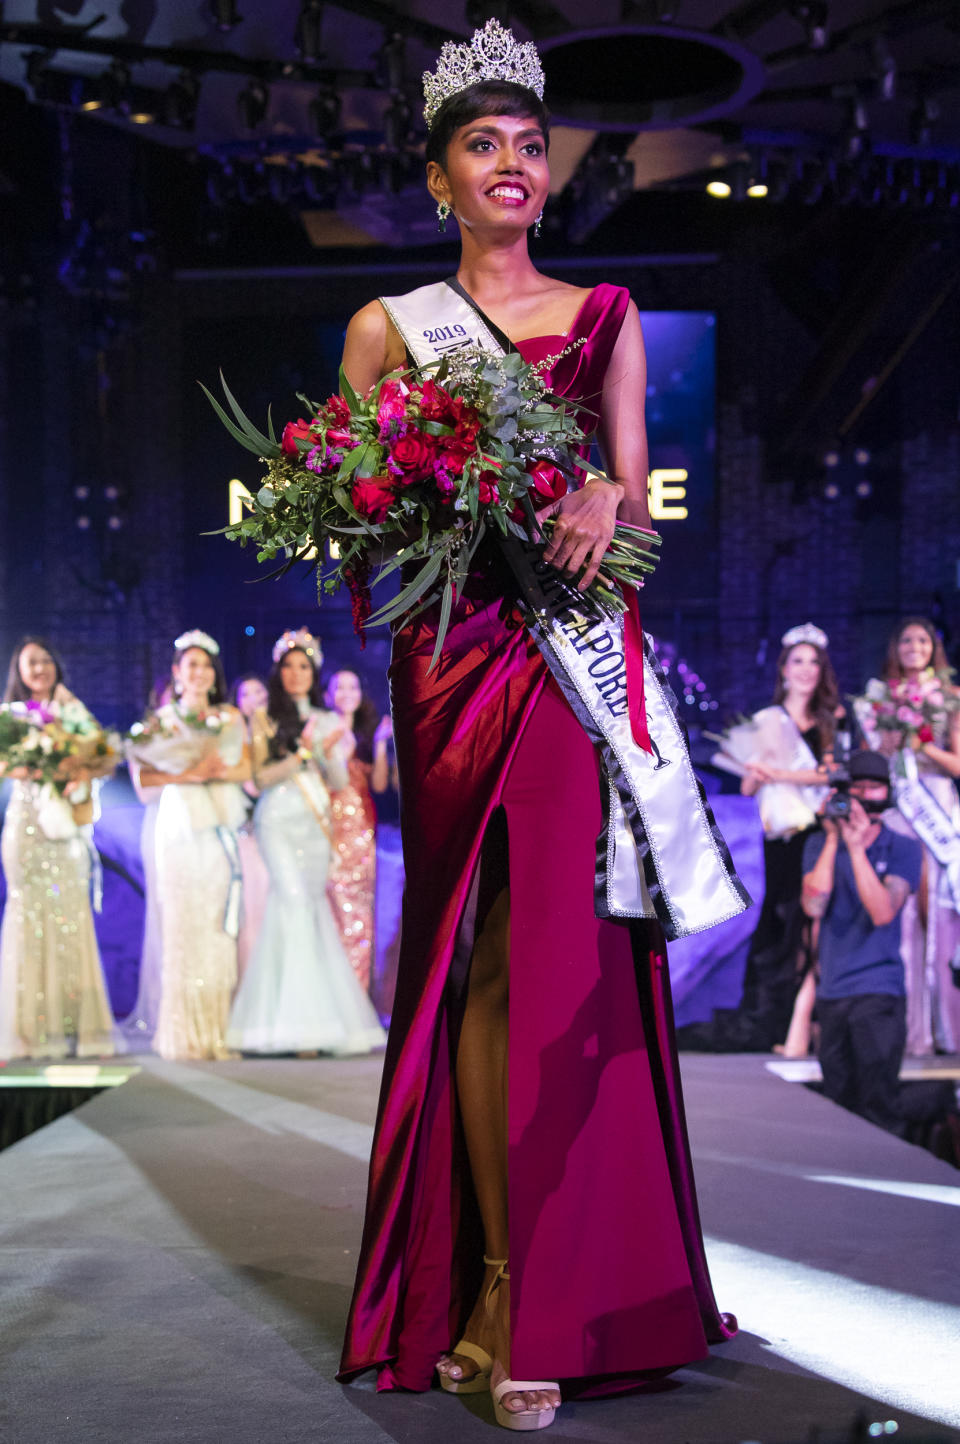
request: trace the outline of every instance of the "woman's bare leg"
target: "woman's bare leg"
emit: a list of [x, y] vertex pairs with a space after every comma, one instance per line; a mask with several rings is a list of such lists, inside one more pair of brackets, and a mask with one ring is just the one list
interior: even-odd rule
[[[505, 888], [496, 896], [474, 945], [456, 1063], [457, 1090], [473, 1181], [484, 1232], [486, 1256], [491, 1259], [509, 1260], [507, 1185], [509, 948], [510, 892]], [[465, 1338], [485, 1349], [496, 1360], [493, 1383], [509, 1375], [509, 1283], [501, 1279], [492, 1293], [489, 1308], [485, 1301], [496, 1274], [496, 1266], [487, 1265], [481, 1291], [463, 1334]], [[506, 1394], [503, 1406], [515, 1410], [555, 1407], [560, 1401], [556, 1392]], [[440, 1361], [438, 1369], [452, 1378], [470, 1378], [479, 1370], [474, 1360], [453, 1353]]]
[[787, 1036], [780, 1052], [787, 1058], [804, 1058], [809, 1054], [812, 1025], [812, 1016], [816, 995], [816, 978], [811, 970], [806, 974], [796, 997]]

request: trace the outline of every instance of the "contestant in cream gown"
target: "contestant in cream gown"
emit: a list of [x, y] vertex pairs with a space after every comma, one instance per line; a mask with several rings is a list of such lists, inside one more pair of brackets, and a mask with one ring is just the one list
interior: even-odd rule
[[[91, 906], [92, 825], [76, 826], [70, 836], [50, 839], [41, 827], [41, 785], [36, 781], [13, 779], [0, 845], [8, 893], [0, 933], [0, 1059], [108, 1056], [115, 1051], [113, 1024], [94, 928]], [[40, 639], [27, 639], [18, 646], [12, 660], [5, 701], [36, 700], [56, 707], [61, 701], [75, 701], [61, 681], [62, 670], [54, 652]]]
[[227, 1039], [229, 1047], [248, 1053], [328, 1052], [339, 1055], [364, 1053], [386, 1042], [375, 1011], [349, 963], [326, 894], [331, 855], [330, 789], [346, 786], [347, 774], [341, 719], [315, 705], [317, 642], [304, 634], [286, 634], [295, 641], [290, 645], [278, 642], [270, 684], [271, 700], [282, 694], [292, 701], [301, 730], [288, 753], [276, 719], [262, 711], [255, 717], [253, 729], [254, 778], [261, 791], [254, 816], [257, 840], [271, 878], [259, 940], [234, 1002]]
[[169, 1059], [215, 1059], [227, 1056], [226, 1025], [237, 976], [237, 937], [241, 900], [240, 872], [236, 833], [246, 814], [242, 784], [249, 776], [249, 757], [243, 720], [238, 710], [222, 706], [224, 691], [218, 653], [208, 650], [217, 645], [200, 633], [190, 633], [191, 642], [180, 648], [173, 670], [180, 694], [164, 720], [190, 734], [182, 716], [215, 706], [225, 719], [213, 752], [178, 775], [170, 775], [141, 766], [139, 783], [145, 788], [161, 786], [154, 838], [154, 850], [161, 939], [160, 998], [153, 1046], [156, 1052]]

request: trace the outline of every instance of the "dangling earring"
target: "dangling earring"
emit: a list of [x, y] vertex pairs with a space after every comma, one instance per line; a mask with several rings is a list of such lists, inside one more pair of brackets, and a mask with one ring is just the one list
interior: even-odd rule
[[541, 234], [541, 225], [543, 218], [543, 212], [542, 210], [534, 222], [533, 233], [535, 238], [539, 238]]
[[447, 218], [450, 213], [450, 206], [444, 199], [437, 204], [438, 231], [442, 234], [446, 231]]

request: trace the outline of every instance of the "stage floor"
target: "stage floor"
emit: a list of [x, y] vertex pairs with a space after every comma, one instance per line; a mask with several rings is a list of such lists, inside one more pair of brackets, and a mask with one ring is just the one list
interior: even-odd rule
[[[346, 1388], [333, 1381], [358, 1244], [380, 1060], [273, 1060], [184, 1065], [143, 1058], [137, 1074], [0, 1154], [0, 1436], [9, 1444], [290, 1444], [397, 1440], [429, 1444], [496, 1439], [488, 1397], [375, 1394], [371, 1378]], [[681, 1371], [657, 1394], [564, 1406], [549, 1438], [658, 1444], [806, 1441], [818, 1425], [820, 1441], [845, 1438], [858, 1412], [869, 1422], [897, 1421], [900, 1439], [960, 1440], [960, 1174], [775, 1075], [756, 1056], [690, 1056], [683, 1060], [689, 1118], [710, 1260], [720, 1305], [738, 1314], [742, 1333], [701, 1364]]]

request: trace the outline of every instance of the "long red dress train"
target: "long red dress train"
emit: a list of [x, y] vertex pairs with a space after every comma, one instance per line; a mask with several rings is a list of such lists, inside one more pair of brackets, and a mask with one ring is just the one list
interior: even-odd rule
[[[406, 873], [400, 963], [373, 1149], [365, 1228], [339, 1378], [377, 1366], [380, 1389], [430, 1387], [437, 1358], [455, 1342], [480, 1286], [483, 1246], [455, 1098], [454, 1060], [471, 946], [480, 849], [492, 814], [502, 806], [506, 820], [511, 895], [508, 1178], [511, 1287], [511, 1371], [516, 1378], [560, 1378], [597, 1393], [621, 1389], [704, 1356], [708, 1343], [730, 1335], [733, 1322], [717, 1312], [704, 1256], [676, 1060], [665, 946], [657, 924], [602, 921], [594, 916], [594, 862], [601, 807], [597, 754], [550, 677], [513, 604], [510, 576], [492, 550], [456, 606], [440, 664], [428, 674], [438, 624], [435, 611], [422, 614], [395, 636], [391, 678]], [[545, 337], [519, 344], [528, 361], [559, 352], [575, 337], [585, 343], [558, 361], [549, 377], [552, 390], [589, 411], [598, 409], [603, 379], [629, 300], [624, 289], [601, 284], [588, 296], [570, 338]]]

